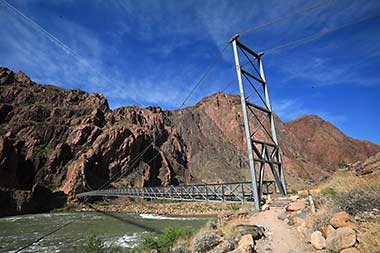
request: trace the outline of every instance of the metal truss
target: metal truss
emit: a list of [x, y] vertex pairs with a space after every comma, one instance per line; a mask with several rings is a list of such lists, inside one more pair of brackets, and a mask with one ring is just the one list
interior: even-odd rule
[[[260, 208], [260, 200], [263, 193], [263, 188], [265, 168], [269, 166], [278, 189], [281, 194], [286, 195], [287, 193], [284, 174], [273, 115], [269, 94], [264, 72], [262, 59], [263, 53], [256, 53], [238, 40], [239, 35], [236, 35], [229, 40], [232, 45], [235, 60], [236, 70], [240, 93], [248, 153], [249, 166], [252, 179], [252, 187], [255, 206], [258, 211]], [[250, 115], [256, 123], [256, 128], [250, 128]], [[247, 59], [247, 63], [241, 64], [240, 59], [241, 54]], [[250, 92], [246, 96], [246, 91]]]
[[[238, 182], [234, 183], [208, 184], [187, 185], [179, 186], [157, 187], [131, 188], [98, 190], [82, 193], [75, 195], [78, 197], [85, 197], [100, 196], [105, 197], [116, 196], [120, 196], [136, 198], [153, 199], [164, 199], [173, 200], [190, 201], [213, 202], [228, 202], [251, 203], [255, 201], [253, 194], [252, 186], [252, 182]], [[277, 191], [274, 181], [263, 181], [264, 189], [263, 188], [265, 194], [272, 194]]]

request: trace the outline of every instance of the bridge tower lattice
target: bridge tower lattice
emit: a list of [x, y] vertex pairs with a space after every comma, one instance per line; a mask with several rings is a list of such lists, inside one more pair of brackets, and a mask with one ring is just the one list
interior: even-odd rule
[[[245, 137], [247, 145], [249, 167], [252, 179], [252, 187], [256, 210], [260, 210], [260, 201], [263, 190], [263, 184], [265, 168], [269, 166], [278, 189], [281, 194], [285, 195], [287, 194], [285, 178], [277, 136], [275, 124], [266, 80], [264, 72], [262, 57], [264, 53], [257, 53], [239, 41], [239, 35], [236, 35], [229, 40], [232, 45], [236, 68], [237, 77], [240, 93], [245, 132]], [[250, 125], [250, 115], [255, 120], [257, 125], [254, 130]], [[240, 61], [241, 55], [247, 58], [247, 62], [242, 65]], [[250, 93], [246, 94], [249, 89]], [[259, 83], [259, 87], [255, 86]], [[253, 98], [257, 99], [254, 102]], [[243, 76], [245, 80], [243, 83]]]

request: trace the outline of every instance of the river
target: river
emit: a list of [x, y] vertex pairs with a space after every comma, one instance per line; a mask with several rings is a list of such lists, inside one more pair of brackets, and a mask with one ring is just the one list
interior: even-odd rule
[[146, 214], [105, 214], [93, 212], [74, 212], [70, 213], [55, 213], [24, 215], [11, 217], [0, 218], [0, 252], [14, 252], [19, 248], [30, 243], [43, 235], [48, 233], [65, 223], [75, 220], [76, 221], [55, 233], [50, 235], [39, 242], [21, 252], [81, 252], [81, 248], [91, 235], [95, 235], [99, 236], [107, 243], [122, 247], [131, 248], [135, 247], [141, 239], [154, 231], [161, 231], [165, 228], [173, 226], [188, 227], [195, 229], [202, 227], [210, 218], [208, 217], [169, 217]]

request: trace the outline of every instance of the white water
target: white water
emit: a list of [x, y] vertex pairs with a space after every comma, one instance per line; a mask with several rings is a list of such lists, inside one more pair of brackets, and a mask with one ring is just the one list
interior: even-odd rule
[[27, 248], [27, 249], [21, 252], [29, 253], [74, 252], [82, 252], [83, 245], [87, 242], [89, 237], [96, 235], [105, 241], [106, 245], [112, 245], [127, 248], [135, 248], [143, 238], [156, 231], [162, 231], [168, 227], [175, 226], [200, 228], [210, 217], [172, 217], [150, 214], [133, 215], [125, 214], [117, 214], [118, 219], [101, 214], [92, 213], [58, 213], [40, 214], [24, 215], [13, 217], [0, 218], [0, 252], [15, 252], [20, 248], [48, 233], [59, 226], [72, 220], [77, 220], [69, 226], [62, 229]]
[[195, 217], [174, 217], [164, 216], [153, 214], [140, 214], [139, 216], [144, 219], [148, 219], [163, 220], [198, 220], [203, 218]]

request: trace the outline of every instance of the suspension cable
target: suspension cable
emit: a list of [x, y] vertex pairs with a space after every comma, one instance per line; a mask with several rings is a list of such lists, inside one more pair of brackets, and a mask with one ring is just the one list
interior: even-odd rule
[[276, 51], [281, 50], [285, 48], [293, 46], [297, 46], [307, 42], [321, 37], [352, 26], [362, 23], [366, 22], [373, 19], [380, 18], [380, 14], [376, 14], [376, 15], [367, 16], [339, 26], [333, 28], [328, 30], [319, 32], [299, 39], [282, 44], [265, 50], [263, 52], [267, 54]]
[[314, 10], [331, 3], [335, 1], [336, 0], [328, 0], [326, 1], [322, 1], [319, 3], [315, 5], [311, 5], [305, 8], [294, 12], [276, 19], [266, 23], [258, 26], [252, 27], [243, 31], [240, 33], [239, 34], [243, 36], [248, 34], [265, 28], [281, 22], [292, 17]]

